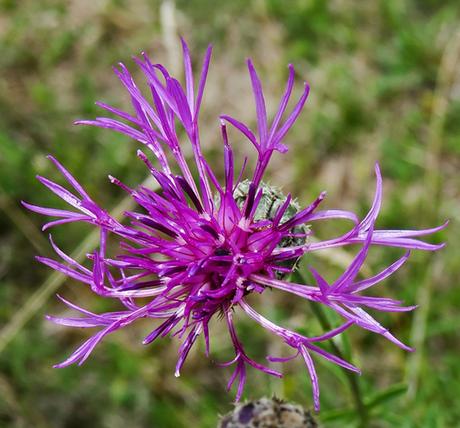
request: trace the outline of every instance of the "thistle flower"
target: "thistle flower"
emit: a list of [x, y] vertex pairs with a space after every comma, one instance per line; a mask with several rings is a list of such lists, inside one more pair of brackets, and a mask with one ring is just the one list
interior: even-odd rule
[[[224, 149], [224, 183], [220, 183], [203, 155], [200, 140], [198, 121], [211, 55], [211, 45], [206, 51], [198, 84], [194, 79], [189, 49], [182, 40], [185, 75], [185, 86], [168, 73], [167, 68], [152, 62], [146, 54], [134, 60], [145, 76], [151, 95], [143, 95], [124, 64], [113, 69], [130, 96], [134, 113], [128, 113], [103, 103], [97, 105], [119, 118], [100, 118], [75, 122], [115, 130], [140, 142], [151, 156], [139, 150], [137, 154], [158, 183], [160, 192], [141, 186], [133, 190], [112, 176], [110, 180], [130, 195], [139, 206], [139, 210], [125, 212], [125, 221], [119, 222], [93, 200], [73, 176], [53, 157], [49, 157], [72, 189], [68, 189], [43, 177], [37, 179], [73, 208], [69, 210], [41, 207], [24, 203], [32, 211], [56, 218], [44, 225], [43, 230], [66, 223], [83, 222], [92, 224], [100, 230], [100, 244], [98, 250], [88, 256], [87, 265], [81, 264], [67, 255], [51, 240], [51, 244], [62, 261], [37, 256], [40, 262], [89, 286], [97, 296], [119, 300], [124, 310], [96, 314], [59, 297], [67, 306], [82, 314], [74, 318], [48, 317], [52, 322], [71, 327], [100, 329], [68, 358], [54, 367], [64, 367], [74, 363], [82, 364], [105, 336], [142, 318], [158, 319], [159, 323], [142, 341], [148, 345], [161, 336], [175, 336], [182, 340], [175, 372], [177, 377], [191, 349], [201, 335], [204, 339], [208, 356], [210, 345], [209, 322], [219, 315], [226, 324], [235, 355], [233, 359], [221, 366], [235, 366], [227, 388], [238, 382], [236, 400], [242, 396], [248, 366], [280, 378], [279, 372], [251, 359], [238, 335], [233, 318], [234, 311], [240, 311], [282, 340], [295, 353], [291, 358], [266, 357], [273, 362], [283, 362], [298, 356], [304, 360], [312, 383], [315, 409], [319, 410], [319, 386], [312, 355], [320, 356], [348, 370], [359, 372], [358, 368], [318, 346], [354, 325], [381, 335], [403, 349], [410, 350], [369, 314], [366, 309], [389, 312], [411, 311], [415, 306], [402, 306], [402, 302], [384, 297], [364, 296], [362, 292], [384, 280], [405, 263], [412, 249], [434, 251], [443, 247], [416, 239], [441, 230], [445, 225], [423, 230], [378, 230], [375, 226], [382, 199], [382, 181], [379, 167], [375, 164], [376, 186], [374, 199], [366, 216], [361, 220], [351, 211], [318, 208], [325, 197], [325, 191], [302, 210], [291, 196], [269, 188], [262, 180], [274, 152], [286, 153], [284, 138], [299, 116], [309, 93], [307, 83], [290, 113], [286, 111], [294, 86], [294, 67], [290, 65], [286, 87], [273, 120], [269, 123], [261, 83], [251, 60], [247, 61], [257, 115], [257, 133], [235, 118], [225, 115], [220, 116], [220, 128]], [[309, 337], [275, 324], [251, 307], [247, 300], [249, 294], [262, 295], [268, 288], [280, 290], [331, 308], [343, 318], [343, 324], [319, 336]], [[346, 245], [359, 245], [361, 249], [346, 270], [333, 283], [328, 283], [314, 268], [310, 268], [316, 283], [307, 285], [290, 282], [286, 278], [295, 268], [295, 260], [307, 253]], [[356, 278], [372, 245], [406, 248], [406, 254], [376, 275], [365, 279]], [[232, 148], [227, 133], [227, 125], [233, 126], [255, 149], [257, 158], [253, 172], [236, 174]], [[318, 221], [333, 219], [349, 220], [351, 224], [348, 233], [322, 241], [309, 240]], [[107, 255], [107, 240], [114, 236], [121, 242], [119, 255]], [[187, 140], [192, 149], [193, 161], [186, 161], [181, 140]]]

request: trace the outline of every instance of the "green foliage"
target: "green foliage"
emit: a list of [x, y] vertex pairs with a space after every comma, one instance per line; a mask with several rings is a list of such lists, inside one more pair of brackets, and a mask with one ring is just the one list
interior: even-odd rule
[[[252, 56], [266, 85], [268, 106], [274, 105], [284, 83], [286, 62], [293, 62], [300, 77], [308, 79], [313, 89], [303, 117], [286, 139], [291, 151], [273, 170], [273, 184], [284, 184], [304, 205], [322, 188], [328, 189], [328, 207], [355, 208], [361, 215], [367, 208], [373, 191], [372, 164], [379, 159], [385, 176], [385, 199], [378, 227], [427, 227], [448, 217], [454, 220], [447, 230], [435, 238], [448, 241], [448, 249], [437, 257], [440, 269], [433, 269], [432, 258], [418, 254], [396, 276], [381, 286], [383, 294], [417, 304], [423, 289], [431, 287], [431, 298], [425, 304], [424, 333], [416, 381], [410, 373], [412, 358], [380, 338], [354, 330], [334, 342], [343, 355], [364, 369], [359, 382], [371, 427], [455, 427], [459, 420], [460, 369], [458, 340], [460, 295], [457, 289], [459, 227], [458, 220], [460, 141], [459, 72], [449, 78], [443, 128], [433, 137], [440, 69], [446, 50], [460, 25], [458, 0], [383, 0], [370, 2], [303, 0], [262, 0], [219, 2], [208, 0], [176, 0], [178, 31], [190, 41], [196, 56], [211, 40], [216, 46], [207, 102], [217, 111], [204, 110], [203, 127], [212, 138], [206, 143], [217, 170], [221, 164], [216, 115], [238, 111], [239, 118], [254, 121], [253, 107], [237, 106], [239, 99], [249, 100], [249, 81], [244, 72], [243, 58]], [[144, 179], [145, 171], [135, 155], [137, 144], [108, 131], [71, 126], [74, 119], [95, 117], [102, 111], [93, 104], [96, 99], [128, 109], [128, 100], [109, 67], [121, 59], [134, 71], [129, 57], [144, 49], [166, 62], [172, 60], [163, 43], [160, 2], [147, 0], [93, 2], [46, 0], [0, 1], [0, 229], [0, 333], [51, 272], [32, 261], [39, 248], [47, 248], [46, 236], [40, 239], [41, 217], [20, 210], [19, 199], [49, 206], [63, 206], [35, 180], [36, 173], [60, 180], [45, 158], [49, 152], [57, 156], [104, 207], [116, 207], [124, 195], [105, 178], [110, 173], [132, 186]], [[50, 298], [0, 354], [0, 427], [75, 427], [215, 427], [218, 414], [230, 410], [232, 397], [224, 391], [230, 370], [217, 368], [196, 349], [177, 380], [173, 374], [178, 343], [167, 339], [144, 349], [139, 342], [153, 327], [150, 323], [114, 335], [99, 346], [85, 366], [54, 370], [51, 364], [63, 360], [89, 333], [56, 327], [43, 320], [45, 313], [61, 314], [65, 309]], [[321, 422], [327, 427], [358, 426], [359, 420], [345, 372], [317, 359], [322, 398]], [[249, 372], [246, 398], [254, 398], [281, 390], [286, 399], [310, 405], [310, 387], [305, 367], [298, 361], [286, 365], [284, 382]], [[311, 308], [292, 297], [270, 292], [258, 306], [269, 318], [308, 334], [318, 334], [322, 328]], [[281, 346], [240, 315], [238, 329], [252, 356], [260, 358]], [[59, 292], [93, 311], [118, 309], [96, 299], [79, 284], [68, 280]], [[378, 317], [399, 337], [412, 344], [417, 336], [410, 314]], [[75, 226], [53, 230], [53, 237], [66, 251], [72, 251], [91, 230], [85, 226]], [[233, 358], [220, 320], [213, 321], [212, 360], [223, 361]], [[301, 264], [303, 270], [310, 263], [324, 267], [332, 279], [344, 263], [332, 256], [311, 256]], [[375, 250], [366, 269], [376, 271], [401, 255], [397, 251]], [[340, 321], [326, 311], [326, 321], [335, 326]], [[438, 170], [431, 169], [430, 155], [439, 159]], [[322, 234], [337, 232], [326, 226]], [[441, 148], [432, 142], [438, 135]]]

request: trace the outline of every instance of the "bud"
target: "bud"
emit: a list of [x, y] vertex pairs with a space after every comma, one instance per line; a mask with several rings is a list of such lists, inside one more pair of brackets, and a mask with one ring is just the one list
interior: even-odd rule
[[318, 425], [309, 411], [304, 410], [302, 406], [295, 404], [286, 402], [275, 397], [271, 399], [265, 397], [258, 400], [236, 405], [235, 409], [223, 417], [220, 422], [218, 428], [317, 428]]
[[[287, 198], [280, 189], [262, 182], [259, 188], [262, 189], [262, 197], [256, 209], [254, 217], [255, 222], [268, 219], [271, 220], [275, 217], [277, 211], [285, 202]], [[278, 246], [282, 248], [297, 246], [303, 245], [307, 243], [307, 235], [309, 231], [309, 226], [305, 225], [300, 225], [291, 229], [290, 233], [302, 235], [305, 236], [286, 236], [282, 238]], [[246, 200], [249, 190], [250, 184], [250, 180], [244, 180], [238, 184], [234, 192], [234, 198], [238, 206], [242, 208]], [[298, 213], [301, 208], [296, 199], [292, 199], [281, 220], [281, 223], [288, 221]], [[299, 258], [282, 264], [283, 266], [294, 269]], [[278, 280], [287, 276], [281, 273], [277, 273]]]

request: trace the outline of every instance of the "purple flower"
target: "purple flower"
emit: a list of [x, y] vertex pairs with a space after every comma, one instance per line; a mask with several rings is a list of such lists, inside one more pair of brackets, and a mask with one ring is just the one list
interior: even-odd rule
[[[125, 222], [117, 221], [95, 203], [71, 174], [53, 157], [49, 157], [71, 187], [71, 191], [43, 177], [37, 179], [71, 206], [72, 210], [46, 208], [24, 203], [31, 210], [56, 219], [44, 225], [43, 230], [65, 223], [89, 222], [100, 230], [100, 245], [98, 250], [88, 256], [88, 268], [71, 258], [50, 241], [62, 262], [38, 256], [39, 261], [87, 285], [100, 297], [118, 299], [125, 309], [119, 311], [96, 314], [58, 297], [68, 306], [82, 315], [74, 318], [47, 317], [53, 322], [72, 327], [100, 329], [67, 359], [55, 367], [64, 367], [74, 363], [82, 364], [105, 336], [142, 318], [159, 319], [158, 323], [142, 342], [148, 344], [169, 334], [182, 340], [175, 372], [178, 377], [189, 352], [199, 337], [203, 336], [209, 354], [209, 323], [212, 318], [221, 315], [220, 321], [226, 323], [235, 354], [232, 360], [221, 365], [235, 367], [227, 387], [238, 383], [236, 399], [241, 397], [246, 378], [246, 367], [251, 366], [273, 376], [281, 377], [280, 373], [253, 360], [246, 352], [235, 327], [232, 313], [241, 311], [282, 340], [304, 360], [312, 382], [315, 408], [319, 410], [319, 387], [312, 354], [316, 354], [351, 371], [360, 372], [355, 366], [317, 346], [355, 325], [382, 335], [403, 349], [410, 350], [369, 314], [366, 309], [393, 312], [414, 310], [391, 298], [365, 296], [362, 292], [383, 280], [399, 269], [409, 257], [409, 252], [374, 277], [358, 280], [357, 276], [371, 246], [376, 245], [433, 251], [444, 246], [426, 243], [416, 238], [441, 230], [446, 225], [424, 230], [377, 230], [375, 226], [382, 199], [382, 182], [379, 167], [375, 165], [376, 183], [375, 197], [367, 215], [361, 220], [352, 212], [332, 209], [320, 210], [319, 206], [325, 197], [324, 191], [306, 208], [301, 209], [290, 195], [284, 196], [263, 183], [263, 177], [274, 151], [285, 153], [288, 148], [281, 142], [300, 114], [310, 90], [307, 84], [291, 112], [286, 113], [294, 82], [294, 68], [290, 65], [286, 88], [273, 121], [269, 124], [261, 83], [251, 61], [247, 62], [257, 113], [257, 134], [239, 120], [226, 115], [221, 116], [220, 128], [224, 146], [224, 184], [220, 183], [204, 157], [200, 142], [198, 120], [211, 54], [211, 46], [206, 52], [198, 85], [195, 84], [188, 46], [182, 41], [185, 73], [185, 87], [161, 65], [152, 63], [145, 53], [134, 60], [144, 73], [150, 92], [150, 101], [140, 90], [124, 65], [120, 63], [115, 73], [130, 94], [134, 113], [130, 114], [102, 103], [97, 104], [121, 120], [103, 117], [76, 123], [112, 129], [139, 141], [156, 159], [155, 166], [143, 151], [137, 153], [159, 185], [160, 193], [142, 186], [132, 189], [110, 176], [111, 181], [129, 194], [139, 206], [139, 211], [125, 212]], [[262, 294], [267, 288], [278, 289], [331, 308], [343, 318], [343, 325], [316, 337], [307, 337], [275, 324], [253, 309], [245, 298], [251, 293]], [[286, 278], [295, 268], [295, 261], [306, 253], [353, 244], [362, 247], [345, 272], [332, 283], [328, 283], [314, 268], [310, 268], [316, 284], [306, 285], [289, 282]], [[236, 128], [256, 149], [257, 159], [253, 173], [246, 173], [248, 180], [243, 181], [244, 169], [236, 176], [232, 149], [227, 136], [227, 123]], [[350, 230], [341, 236], [322, 241], [309, 241], [308, 236], [314, 234], [316, 221], [345, 218], [351, 222]], [[107, 240], [115, 235], [120, 243], [120, 252], [114, 257], [107, 255]], [[186, 161], [180, 140], [188, 140], [193, 152], [193, 162]], [[269, 361], [282, 362], [291, 359], [268, 356]]]

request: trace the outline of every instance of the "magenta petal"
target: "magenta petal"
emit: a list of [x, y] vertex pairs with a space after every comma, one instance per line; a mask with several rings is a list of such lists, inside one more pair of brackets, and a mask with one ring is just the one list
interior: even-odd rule
[[248, 138], [258, 151], [260, 151], [260, 147], [255, 136], [252, 132], [246, 125], [231, 117], [226, 115], [222, 115], [219, 117], [223, 120], [225, 120], [231, 124]]
[[267, 116], [264, 97], [260, 79], [259, 79], [251, 60], [247, 60], [247, 64], [251, 80], [256, 107], [257, 115], [257, 120], [259, 133], [260, 143], [263, 150], [267, 147], [268, 139], [268, 133]]
[[304, 360], [308, 370], [312, 384], [313, 391], [313, 395], [314, 407], [315, 411], [320, 411], [319, 390], [319, 383], [316, 371], [314, 365], [313, 361], [307, 350], [304, 346], [300, 346], [300, 352]]
[[273, 121], [272, 126], [270, 130], [270, 134], [269, 139], [271, 141], [275, 134], [278, 128], [278, 126], [286, 109], [294, 84], [295, 71], [293, 66], [289, 63], [289, 75], [285, 91], [282, 98], [281, 98], [277, 113]]

